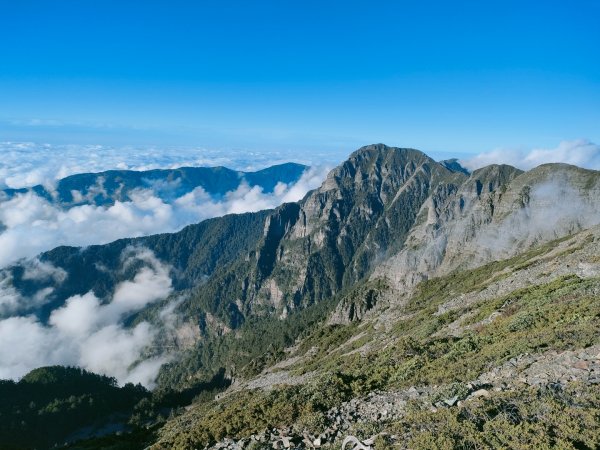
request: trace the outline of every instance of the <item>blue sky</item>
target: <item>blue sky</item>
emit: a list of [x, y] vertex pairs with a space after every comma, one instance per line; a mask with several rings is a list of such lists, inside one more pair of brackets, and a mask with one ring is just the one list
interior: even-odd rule
[[351, 150], [366, 143], [379, 142], [459, 155], [500, 148], [554, 147], [562, 140], [583, 139], [600, 142], [600, 2], [591, 1], [380, 2], [274, 1], [270, 2], [182, 1], [0, 0], [0, 141], [29, 141], [65, 144], [196, 146], [313, 152]]

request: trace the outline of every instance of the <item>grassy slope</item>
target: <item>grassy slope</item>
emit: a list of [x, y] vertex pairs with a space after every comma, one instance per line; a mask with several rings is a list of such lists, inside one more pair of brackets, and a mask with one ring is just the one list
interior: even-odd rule
[[[273, 427], [295, 424], [298, 428], [318, 432], [327, 426], [326, 411], [344, 401], [377, 390], [403, 389], [414, 385], [429, 386], [443, 394], [460, 394], [461, 385], [519, 354], [583, 348], [600, 342], [600, 303], [597, 296], [600, 278], [582, 279], [574, 275], [559, 276], [550, 281], [470, 304], [437, 315], [439, 305], [462, 294], [481, 291], [490, 284], [526, 269], [533, 264], [545, 264], [544, 258], [558, 260], [590, 243], [568, 245], [561, 255], [550, 254], [560, 242], [556, 241], [511, 259], [492, 263], [474, 270], [459, 272], [422, 283], [407, 302], [396, 307], [394, 323], [385, 331], [370, 322], [334, 326], [321, 324], [297, 346], [296, 355], [302, 358], [290, 368], [293, 374], [318, 373], [309, 383], [299, 386], [281, 386], [269, 392], [247, 391], [226, 397], [220, 401], [199, 405], [183, 416], [166, 424], [158, 448], [187, 448], [216, 441], [225, 437], [241, 437]], [[599, 395], [596, 390], [583, 386], [572, 386], [558, 393], [522, 386], [460, 406], [435, 412], [416, 404], [411, 406], [402, 421], [372, 424], [372, 430], [387, 430], [401, 435], [409, 448], [501, 447], [524, 448], [594, 448], [600, 445]], [[442, 332], [448, 325], [464, 315], [466, 325], [477, 323], [495, 311], [502, 311], [490, 324], [481, 324], [455, 337]], [[386, 445], [380, 440], [378, 449]]]

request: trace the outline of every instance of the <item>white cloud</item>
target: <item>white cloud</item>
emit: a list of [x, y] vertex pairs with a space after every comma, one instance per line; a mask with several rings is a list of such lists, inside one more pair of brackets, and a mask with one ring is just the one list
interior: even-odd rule
[[587, 140], [577, 140], [573, 141], [563, 141], [555, 149], [534, 149], [530, 150], [498, 149], [488, 152], [482, 153], [472, 158], [460, 161], [462, 165], [471, 170], [474, 170], [492, 164], [508, 164], [524, 170], [528, 170], [539, 165], [546, 163], [565, 163], [596, 170], [600, 170], [600, 146]]
[[517, 249], [525, 249], [536, 243], [545, 242], [589, 228], [596, 225], [600, 222], [600, 196], [599, 187], [593, 185], [583, 190], [569, 178], [568, 173], [562, 172], [554, 172], [551, 178], [532, 186], [529, 196], [529, 205], [520, 209], [515, 210], [501, 220], [478, 231], [478, 235], [474, 242], [475, 246], [481, 253], [485, 253], [488, 259], [499, 259], [511, 256], [517, 253]]
[[0, 190], [7, 187], [14, 188], [28, 187], [38, 184], [51, 187], [57, 180], [76, 173], [99, 172], [116, 169], [131, 170], [170, 169], [185, 166], [197, 167], [202, 166], [224, 166], [236, 170], [256, 170], [276, 164], [293, 161], [310, 165], [314, 162], [307, 154], [299, 158], [297, 152], [285, 151], [276, 152], [272, 151], [252, 152], [242, 149], [172, 148], [159, 148], [111, 147], [96, 145], [55, 145], [24, 142], [0, 142]]
[[67, 273], [64, 269], [55, 267], [50, 263], [42, 261], [38, 259], [34, 259], [27, 262], [24, 266], [24, 272], [21, 279], [28, 280], [45, 281], [50, 279], [57, 283], [61, 283], [67, 278]]
[[259, 186], [251, 187], [243, 182], [235, 191], [227, 193], [221, 200], [216, 200], [200, 187], [170, 203], [165, 202], [149, 189], [140, 189], [130, 194], [132, 201], [118, 202], [110, 206], [83, 205], [64, 210], [31, 192], [20, 194], [9, 200], [0, 203], [0, 221], [6, 228], [0, 234], [0, 268], [25, 257], [29, 258], [60, 245], [83, 246], [106, 243], [120, 238], [141, 236], [165, 232], [174, 232], [191, 223], [196, 223], [205, 219], [231, 213], [251, 212], [275, 207], [284, 202], [299, 200], [309, 190], [318, 187], [328, 172], [327, 168], [318, 167], [307, 170], [295, 184], [288, 185], [281, 183], [277, 185], [273, 193], [265, 193]]
[[0, 317], [4, 316], [15, 311], [21, 307], [23, 300], [20, 294], [12, 285], [12, 276], [5, 271], [0, 271]]
[[[8, 271], [0, 271], [0, 318], [9, 316], [17, 313], [25, 309], [29, 309], [41, 306], [45, 303], [49, 296], [54, 291], [54, 287], [45, 287], [35, 292], [26, 299], [14, 288], [13, 283], [12, 274]], [[51, 263], [43, 262], [36, 258], [30, 260], [24, 261], [22, 266], [24, 270], [22, 277], [23, 280], [43, 281], [52, 281], [55, 285], [63, 282], [66, 278], [67, 274], [63, 269], [55, 267]]]
[[150, 304], [167, 297], [172, 290], [168, 267], [163, 264], [147, 249], [127, 249], [124, 253], [123, 267], [138, 259], [145, 263], [132, 280], [118, 284], [110, 301], [104, 304], [91, 292], [69, 298], [64, 305], [52, 312], [47, 324], [42, 324], [33, 316], [18, 316], [0, 320], [0, 379], [19, 378], [34, 368], [52, 364], [75, 365], [96, 372], [116, 377], [120, 383], [132, 382], [152, 386], [161, 365], [169, 359], [168, 355], [143, 357], [156, 335], [156, 330], [147, 322], [142, 322], [131, 328], [124, 328], [123, 319]]

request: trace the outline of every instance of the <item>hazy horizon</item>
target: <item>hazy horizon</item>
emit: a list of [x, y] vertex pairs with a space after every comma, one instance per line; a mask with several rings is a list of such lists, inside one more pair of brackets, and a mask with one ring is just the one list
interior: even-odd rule
[[241, 149], [255, 153], [294, 152], [309, 156], [351, 150], [375, 142], [458, 156], [504, 149], [514, 150], [557, 147], [561, 141], [587, 140], [600, 143], [600, 62], [598, 46], [600, 32], [596, 24], [600, 6], [591, 0], [572, 3], [499, 2], [419, 3], [408, 2], [340, 2], [291, 4], [267, 2], [224, 4], [180, 2], [107, 2], [96, 4], [85, 2], [15, 2], [3, 4], [0, 19], [0, 141], [48, 143], [54, 145], [175, 148], [188, 147], [229, 150]]

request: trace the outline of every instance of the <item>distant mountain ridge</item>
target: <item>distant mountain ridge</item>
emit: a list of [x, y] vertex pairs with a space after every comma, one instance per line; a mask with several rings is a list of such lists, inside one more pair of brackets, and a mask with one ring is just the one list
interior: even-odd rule
[[5, 189], [0, 192], [0, 200], [8, 200], [19, 194], [31, 192], [65, 208], [87, 204], [98, 206], [108, 206], [117, 201], [132, 201], [131, 193], [139, 189], [150, 189], [160, 198], [166, 201], [171, 201], [198, 188], [204, 189], [208, 194], [217, 199], [239, 187], [241, 183], [247, 183], [250, 187], [259, 186], [266, 193], [272, 193], [277, 183], [289, 184], [298, 181], [302, 174], [308, 167], [298, 163], [285, 163], [252, 172], [237, 171], [223, 167], [183, 167], [175, 169], [158, 169], [142, 171], [126, 170], [112, 170], [96, 173], [84, 173], [72, 175], [58, 180], [55, 187], [37, 185], [29, 188]]

